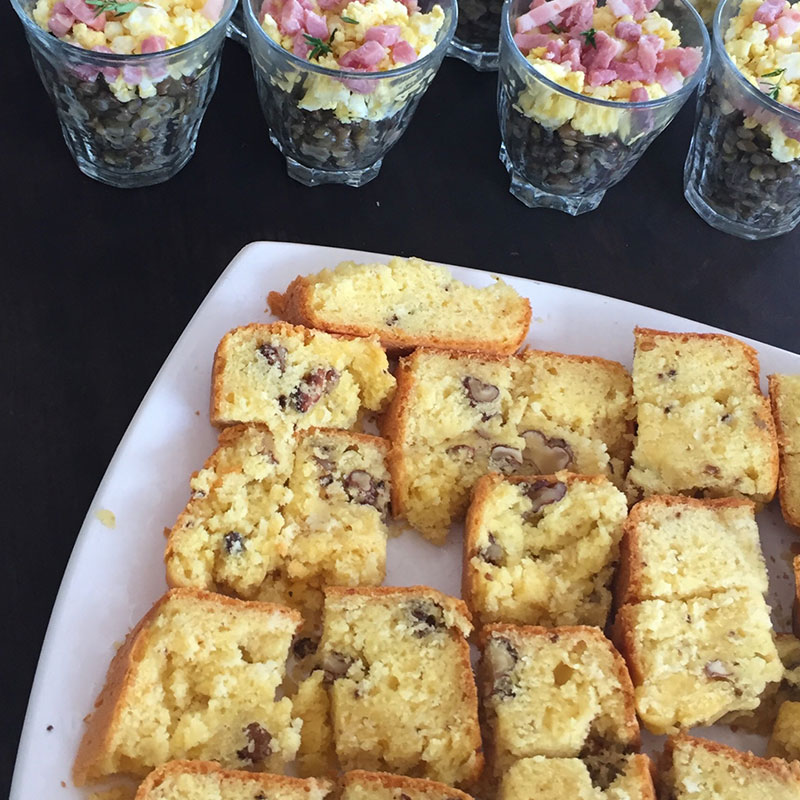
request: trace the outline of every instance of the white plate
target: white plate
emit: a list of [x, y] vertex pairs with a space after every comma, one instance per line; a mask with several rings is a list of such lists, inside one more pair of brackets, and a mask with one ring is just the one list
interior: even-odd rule
[[[223, 273], [186, 328], [150, 388], [122, 440], [99, 487], [80, 532], [60, 588], [42, 650], [22, 734], [10, 800], [74, 799], [87, 795], [71, 785], [70, 768], [84, 727], [83, 718], [91, 709], [116, 645], [166, 588], [162, 559], [165, 527], [170, 528], [188, 497], [188, 479], [214, 448], [217, 436], [207, 419], [210, 368], [215, 347], [225, 332], [242, 323], [271, 320], [265, 301], [268, 290], [283, 290], [297, 274], [313, 273], [344, 260], [387, 261], [389, 256], [309, 245], [262, 242], [246, 246]], [[532, 301], [533, 319], [527, 343], [537, 348], [612, 358], [630, 366], [635, 325], [678, 331], [712, 331], [716, 329], [672, 315], [595, 294], [519, 278], [503, 277], [513, 287]], [[457, 596], [460, 588], [461, 556], [458, 532], [454, 531], [441, 549], [408, 532], [389, 543], [387, 585], [427, 584]], [[775, 503], [757, 517], [771, 575], [773, 617], [777, 630], [788, 630], [793, 590], [790, 565], [792, 537]], [[800, 372], [800, 356], [750, 340], [761, 356], [762, 376], [774, 372]], [[453, 275], [466, 283], [483, 286], [493, 281], [489, 272], [453, 267]], [[726, 729], [713, 729], [707, 734], [745, 746], [763, 749], [763, 739], [731, 735]], [[116, 528], [106, 527], [95, 515], [104, 508], [116, 516]]]

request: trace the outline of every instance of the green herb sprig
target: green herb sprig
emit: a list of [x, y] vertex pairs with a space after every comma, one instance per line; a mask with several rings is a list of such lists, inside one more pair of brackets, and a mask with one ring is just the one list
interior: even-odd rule
[[116, 2], [116, 0], [86, 0], [87, 4], [95, 7], [95, 18], [104, 12], [114, 16], [117, 16], [129, 13], [136, 9], [140, 3], [136, 2]]
[[547, 24], [553, 33], [558, 34], [563, 33], [563, 29], [562, 29], [556, 25], [551, 21], [550, 20]]
[[343, 22], [351, 24], [358, 24], [357, 20], [350, 17], [344, 16], [342, 15], [340, 18]]
[[772, 87], [767, 94], [774, 100], [778, 100], [779, 96], [779, 93], [786, 69], [784, 68], [779, 68], [763, 75], [762, 78], [767, 78], [774, 77], [778, 80], [773, 84], [767, 84]]
[[593, 27], [588, 30], [581, 32], [580, 35], [584, 37], [587, 45], [597, 49], [595, 38], [597, 31]]
[[[303, 35], [305, 40], [312, 48], [307, 59], [317, 59], [322, 55], [332, 52], [331, 46], [320, 38], [304, 33]], [[331, 37], [332, 40], [333, 33]]]

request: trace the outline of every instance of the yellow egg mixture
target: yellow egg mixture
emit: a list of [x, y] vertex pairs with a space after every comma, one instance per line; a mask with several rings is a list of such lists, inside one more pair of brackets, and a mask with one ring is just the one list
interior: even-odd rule
[[[428, 13], [414, 12], [409, 14], [408, 8], [397, 0], [369, 0], [365, 3], [353, 1], [336, 14], [321, 12], [327, 19], [333, 34], [329, 41], [330, 51], [310, 62], [329, 69], [339, 70], [338, 58], [364, 44], [366, 31], [373, 26], [396, 25], [401, 28], [401, 35], [414, 49], [420, 58], [434, 50], [437, 35], [446, 20], [443, 9], [437, 4]], [[427, 73], [414, 80], [397, 83], [386, 81], [375, 81], [373, 90], [364, 94], [352, 90], [340, 80], [309, 72], [304, 77], [305, 94], [298, 106], [305, 110], [332, 110], [340, 121], [347, 122], [363, 119], [376, 120], [390, 116], [404, 107], [410, 96], [418, 92], [418, 81], [427, 79]], [[280, 34], [276, 20], [267, 13], [262, 22], [263, 30], [286, 50], [293, 51], [294, 36]], [[391, 69], [395, 66], [388, 55], [375, 69], [376, 73]], [[302, 77], [298, 73], [294, 80], [282, 81], [283, 88], [289, 92], [293, 83]], [[342, 21], [342, 17], [357, 21], [355, 24]]]
[[[531, 82], [519, 98], [515, 107], [522, 113], [551, 129], [570, 123], [574, 129], [588, 135], [607, 135], [617, 132], [626, 141], [630, 133], [630, 118], [625, 109], [608, 108], [584, 103], [551, 90], [541, 84]], [[539, 72], [552, 81], [572, 91], [595, 99], [628, 102], [634, 88], [645, 87], [651, 100], [663, 97], [667, 94], [659, 82], [645, 84], [640, 81], [615, 80], [604, 86], [591, 86], [585, 83], [586, 73], [570, 69], [569, 65], [552, 62], [544, 58], [546, 47], [539, 47], [531, 50], [526, 59]], [[670, 20], [651, 10], [640, 23], [643, 35], [654, 34], [663, 40], [665, 49], [681, 46], [680, 37]], [[603, 6], [595, 9], [593, 26], [597, 32], [603, 31], [613, 36], [616, 23], [633, 21], [633, 16], [616, 17], [610, 8]]]
[[[760, 90], [768, 93], [777, 88], [777, 102], [800, 108], [800, 29], [790, 36], [780, 36], [774, 40], [770, 40], [768, 26], [752, 19], [761, 4], [761, 0], [743, 0], [738, 15], [731, 20], [725, 35], [725, 48], [735, 65], [746, 79]], [[786, 135], [775, 117], [761, 123], [752, 117], [747, 117], [744, 124], [747, 128], [754, 128], [760, 124], [763, 130], [771, 139], [771, 152], [775, 159], [781, 162], [789, 162], [800, 158], [800, 141]], [[800, 10], [800, 2], [792, 4], [789, 8]]]

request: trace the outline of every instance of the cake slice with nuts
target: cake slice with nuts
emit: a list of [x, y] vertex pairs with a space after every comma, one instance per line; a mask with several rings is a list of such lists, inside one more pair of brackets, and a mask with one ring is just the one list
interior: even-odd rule
[[503, 776], [496, 800], [594, 800], [657, 800], [650, 771], [650, 761], [647, 755], [623, 755], [604, 761], [585, 761], [575, 758], [549, 758], [538, 756], [521, 759], [515, 762]]
[[[325, 593], [322, 637], [317, 654], [318, 668], [307, 681], [313, 682], [303, 705], [311, 716], [304, 716], [304, 727], [310, 723], [317, 741], [324, 742], [318, 713], [327, 710], [330, 737], [340, 769], [364, 769], [418, 776], [456, 786], [469, 786], [477, 780], [482, 768], [481, 743], [477, 712], [477, 696], [466, 637], [473, 628], [464, 602], [425, 587], [347, 589], [330, 586]], [[304, 742], [301, 754], [311, 752]]]
[[777, 429], [780, 454], [780, 499], [783, 516], [788, 524], [800, 530], [800, 375], [776, 375], [769, 375], [769, 392], [772, 409]]
[[658, 599], [622, 606], [615, 619], [614, 638], [626, 658], [635, 687], [637, 710], [647, 729], [656, 734], [668, 733], [697, 725], [710, 725], [729, 712], [756, 708], [767, 685], [782, 680], [784, 669], [773, 640], [769, 609], [761, 593], [752, 589], [729, 589], [704, 597], [667, 601]]
[[800, 796], [800, 765], [775, 758], [766, 759], [757, 757], [750, 752], [741, 752], [718, 742], [681, 735], [669, 739], [662, 757], [659, 773], [664, 796], [676, 800], [781, 800], [798, 800]]
[[134, 800], [227, 800], [324, 800], [331, 795], [335, 787], [334, 782], [323, 778], [302, 779], [272, 774], [225, 769], [215, 762], [203, 761], [172, 761], [152, 771], [139, 787]]
[[340, 782], [341, 800], [472, 800], [470, 795], [439, 782], [386, 773], [355, 770], [344, 774]]
[[718, 334], [674, 333], [636, 328], [633, 370], [634, 393], [637, 405], [637, 437], [627, 481], [629, 494], [635, 500], [654, 494], [714, 497], [746, 497], [758, 503], [768, 503], [775, 493], [778, 477], [778, 452], [775, 428], [767, 400], [761, 393], [759, 383], [759, 363], [755, 350], [737, 339]]
[[610, 587], [627, 510], [626, 497], [604, 476], [581, 476], [563, 472], [552, 476], [503, 476], [495, 473], [480, 478], [474, 488], [465, 526], [463, 596], [480, 623], [507, 622], [548, 626], [583, 624], [604, 627], [612, 604]]
[[452, 522], [461, 518], [466, 510], [471, 489], [477, 479], [490, 471], [506, 474], [551, 474], [564, 469], [583, 474], [605, 474], [621, 482], [628, 456], [633, 415], [630, 379], [621, 365], [600, 359], [532, 351], [513, 357], [492, 357], [420, 349], [400, 361], [397, 392], [384, 421], [384, 433], [392, 440], [391, 464], [394, 509], [433, 542], [442, 543]]
[[388, 264], [343, 262], [331, 270], [326, 269], [315, 275], [296, 277], [284, 293], [269, 292], [269, 304], [274, 314], [290, 322], [335, 333], [363, 336], [377, 335], [388, 350], [408, 351], [421, 346], [502, 354], [515, 352], [527, 334], [531, 313], [529, 301], [499, 279], [485, 288], [472, 287], [454, 279], [447, 268], [415, 258], [394, 257]]
[[270, 600], [302, 608], [309, 614], [321, 611], [323, 585], [378, 585], [384, 578], [391, 481], [385, 462], [389, 444], [381, 438], [342, 430], [311, 429], [297, 432], [292, 438], [297, 448], [277, 447], [274, 438], [264, 425], [238, 425], [221, 431], [219, 445], [206, 464], [192, 479], [192, 497], [170, 532], [165, 557], [169, 585], [203, 588], [248, 599]]
[[214, 358], [211, 395], [211, 422], [219, 427], [242, 422], [258, 422], [266, 424], [275, 435], [291, 433], [295, 429], [315, 426], [348, 429], [353, 428], [362, 410], [380, 411], [390, 399], [396, 383], [388, 369], [388, 360], [376, 337], [356, 338], [333, 335], [283, 323], [253, 324], [231, 330], [219, 343]]
[[551, 758], [610, 757], [636, 749], [639, 744], [639, 730], [634, 707], [633, 688], [623, 659], [597, 627], [544, 628], [494, 624], [481, 629], [480, 638], [481, 657], [479, 672], [486, 726], [487, 754], [494, 778], [499, 779], [520, 759], [541, 755]]
[[175, 588], [162, 597], [130, 633], [114, 657], [79, 748], [73, 770], [74, 783], [79, 786], [119, 773], [143, 777], [152, 769], [174, 759], [214, 760], [226, 767], [280, 772], [294, 757], [299, 744], [300, 721], [293, 719], [291, 700], [275, 696], [283, 680], [289, 648], [302, 617], [295, 611], [271, 604], [243, 601], [197, 590]]

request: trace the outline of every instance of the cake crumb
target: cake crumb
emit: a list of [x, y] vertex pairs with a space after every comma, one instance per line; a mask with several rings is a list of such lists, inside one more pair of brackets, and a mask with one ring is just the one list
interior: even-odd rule
[[100, 509], [95, 512], [95, 517], [106, 527], [113, 530], [116, 526], [116, 519], [114, 513], [107, 509]]

